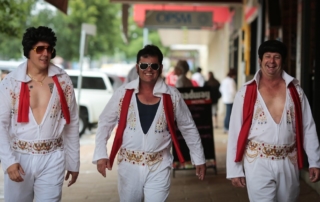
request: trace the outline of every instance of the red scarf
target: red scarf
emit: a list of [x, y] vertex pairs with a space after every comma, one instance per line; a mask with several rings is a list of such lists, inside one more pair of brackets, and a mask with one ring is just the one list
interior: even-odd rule
[[[251, 128], [252, 120], [257, 94], [257, 87], [256, 82], [251, 82], [253, 83], [248, 84], [245, 95], [243, 109], [243, 122], [242, 127], [239, 134], [237, 145], [237, 149], [235, 162], [241, 162], [246, 146], [250, 128]], [[300, 99], [297, 91], [293, 83], [291, 82], [288, 87], [290, 91], [291, 96], [295, 106], [296, 135], [297, 155], [298, 165], [300, 170], [303, 166], [303, 144], [302, 115]]]
[[[110, 164], [112, 168], [113, 164], [116, 155], [122, 144], [122, 139], [124, 130], [126, 126], [127, 115], [129, 106], [134, 89], [127, 89], [126, 92], [122, 102], [121, 110], [118, 127], [116, 133], [114, 141], [110, 155]], [[179, 146], [179, 143], [176, 136], [175, 131], [174, 116], [172, 102], [171, 98], [169, 94], [163, 94], [163, 101], [165, 114], [167, 121], [172, 140], [174, 145], [180, 162], [183, 163], [184, 159]]]
[[[21, 84], [21, 88], [20, 92], [19, 101], [18, 116], [17, 121], [20, 123], [25, 122], [29, 122], [29, 118], [28, 117], [29, 113], [30, 99], [29, 89], [27, 83], [23, 82]], [[61, 104], [61, 108], [65, 119], [66, 119], [66, 123], [69, 124], [70, 122], [70, 114], [66, 100], [62, 89], [58, 80], [57, 76], [56, 75], [52, 77], [52, 78], [57, 88], [59, 95]]]

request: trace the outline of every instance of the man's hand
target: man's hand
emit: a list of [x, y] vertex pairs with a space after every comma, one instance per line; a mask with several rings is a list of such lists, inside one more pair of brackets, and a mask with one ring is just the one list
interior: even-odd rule
[[320, 180], [320, 168], [309, 168], [309, 175], [310, 181], [314, 183]]
[[233, 186], [238, 187], [244, 188], [246, 186], [246, 182], [245, 177], [236, 177], [238, 178], [233, 178], [231, 179], [232, 183]]
[[199, 179], [202, 180], [203, 180], [206, 174], [206, 164], [201, 164], [203, 165], [196, 165], [196, 177], [197, 175]]
[[71, 175], [71, 179], [68, 184], [68, 187], [75, 183], [78, 177], [79, 173], [80, 172], [77, 172], [67, 171], [67, 173], [65, 177], [66, 182], [68, 180], [70, 175]]
[[25, 175], [25, 173], [23, 169], [19, 163], [14, 163], [16, 164], [13, 164], [7, 168], [7, 172], [9, 176], [9, 178], [13, 181], [17, 182], [21, 182], [24, 181], [24, 180], [21, 175]]
[[106, 167], [109, 170], [111, 170], [111, 166], [109, 160], [110, 159], [101, 159], [97, 161], [97, 169], [99, 173], [101, 173], [102, 176], [106, 177]]

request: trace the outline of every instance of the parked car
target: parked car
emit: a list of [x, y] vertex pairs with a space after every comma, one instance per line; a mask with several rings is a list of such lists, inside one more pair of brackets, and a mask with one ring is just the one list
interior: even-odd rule
[[16, 68], [22, 63], [25, 61], [0, 61], [0, 81], [3, 80], [4, 77], [9, 73]]
[[79, 118], [79, 135], [83, 134], [87, 128], [91, 129], [93, 127], [98, 123], [98, 119], [102, 111], [113, 94], [115, 89], [122, 85], [121, 79], [114, 75], [109, 75], [104, 72], [98, 71], [82, 71], [82, 86], [80, 94], [80, 101], [78, 101], [78, 82], [79, 70], [66, 70], [71, 79], [74, 86], [77, 103], [79, 103]]

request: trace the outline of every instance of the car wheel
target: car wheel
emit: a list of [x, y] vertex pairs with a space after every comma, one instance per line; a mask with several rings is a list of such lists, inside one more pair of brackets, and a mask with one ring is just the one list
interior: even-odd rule
[[82, 136], [80, 135], [84, 134], [85, 131], [88, 125], [88, 123], [87, 118], [80, 116], [79, 121], [79, 135]]

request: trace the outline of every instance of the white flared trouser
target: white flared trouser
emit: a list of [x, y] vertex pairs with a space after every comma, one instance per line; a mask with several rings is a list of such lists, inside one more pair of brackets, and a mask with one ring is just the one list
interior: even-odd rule
[[249, 198], [251, 202], [296, 202], [299, 195], [299, 184], [300, 186], [299, 177], [299, 170], [297, 164], [293, 164], [288, 157], [282, 160], [274, 160], [263, 158], [258, 157], [250, 163], [245, 157], [244, 164], [246, 181]]
[[150, 166], [134, 165], [128, 162], [121, 162], [118, 166], [118, 187], [120, 202], [164, 202], [167, 198], [169, 194], [170, 185], [170, 181], [171, 167], [163, 167], [156, 165]]
[[51, 153], [43, 155], [34, 155], [18, 153], [17, 154], [20, 163], [26, 174], [22, 176], [24, 180], [23, 182], [15, 182], [9, 179], [9, 175], [5, 171], [4, 182], [4, 194], [5, 202], [56, 202], [61, 201], [62, 189], [63, 182], [64, 178], [65, 168], [65, 159], [63, 151], [58, 150]]

